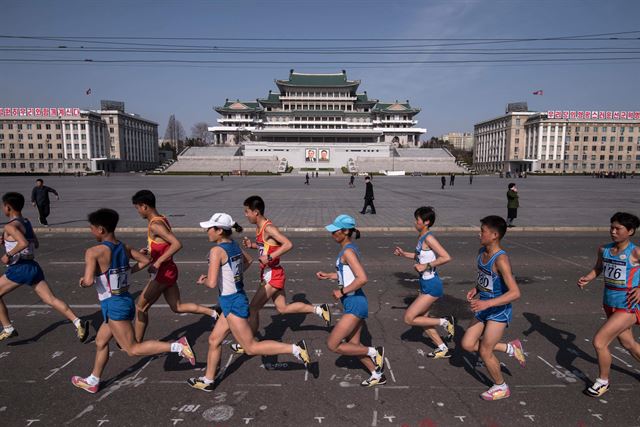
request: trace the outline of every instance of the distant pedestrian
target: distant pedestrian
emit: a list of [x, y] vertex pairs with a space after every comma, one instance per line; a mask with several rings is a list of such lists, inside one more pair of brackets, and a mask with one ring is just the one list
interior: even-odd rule
[[469, 177], [469, 184], [472, 185], [473, 183], [473, 174], [470, 174]]
[[353, 174], [350, 176], [349, 183], [349, 187], [351, 188], [355, 187], [354, 183], [355, 179], [355, 176]]
[[446, 181], [446, 180], [445, 176], [442, 176], [441, 179], [441, 189], [445, 189]]
[[450, 174], [450, 179], [449, 184], [450, 186], [454, 186], [455, 180], [455, 174], [453, 173]]
[[307, 171], [305, 178], [305, 185], [310, 185], [309, 178], [310, 180], [309, 174]]
[[371, 214], [376, 214], [376, 210], [373, 203], [374, 197], [373, 186], [371, 180], [368, 175], [365, 179], [366, 189], [364, 199], [364, 207], [360, 213], [365, 214], [368, 206], [372, 207], [371, 208]]
[[220, 176], [220, 180], [223, 181], [224, 181], [224, 176], [221, 172]]
[[39, 215], [39, 221], [41, 225], [48, 225], [47, 218], [50, 213], [50, 206], [49, 193], [54, 193], [58, 201], [60, 198], [58, 192], [54, 189], [50, 187], [45, 186], [42, 179], [36, 179], [36, 186], [32, 189], [31, 200], [33, 206], [37, 207]]
[[316, 171], [315, 176], [317, 179], [319, 177], [319, 173], [320, 172]]
[[507, 227], [514, 227], [513, 222], [517, 217], [517, 212], [519, 205], [519, 197], [517, 188], [515, 183], [508, 183], [507, 202], [507, 206], [508, 210], [507, 217]]

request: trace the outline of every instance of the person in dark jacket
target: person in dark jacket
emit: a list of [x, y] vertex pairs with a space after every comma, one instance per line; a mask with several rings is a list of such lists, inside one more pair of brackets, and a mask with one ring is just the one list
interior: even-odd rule
[[445, 189], [446, 181], [446, 180], [445, 176], [442, 176], [441, 179], [441, 189]]
[[376, 210], [373, 203], [374, 197], [373, 186], [371, 180], [368, 175], [365, 179], [366, 189], [364, 199], [364, 207], [360, 213], [365, 214], [368, 206], [372, 207], [371, 208], [371, 214], [376, 214]]
[[508, 210], [507, 217], [507, 227], [514, 227], [513, 222], [516, 217], [517, 219], [517, 212], [519, 205], [519, 197], [517, 188], [515, 183], [508, 183], [507, 202], [507, 206]]
[[37, 207], [39, 215], [39, 221], [41, 225], [48, 225], [47, 218], [50, 213], [50, 206], [49, 193], [54, 193], [58, 201], [60, 198], [56, 190], [50, 187], [45, 186], [42, 179], [36, 179], [36, 186], [32, 190], [31, 199], [32, 205]]

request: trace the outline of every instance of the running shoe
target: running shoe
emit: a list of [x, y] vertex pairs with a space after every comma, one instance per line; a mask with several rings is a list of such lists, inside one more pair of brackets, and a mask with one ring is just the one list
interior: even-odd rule
[[87, 339], [89, 330], [89, 321], [80, 321], [80, 325], [76, 328], [76, 332], [77, 338], [81, 341], [79, 342], [83, 342]]
[[382, 385], [386, 384], [387, 381], [385, 375], [383, 374], [379, 376], [372, 374], [371, 377], [361, 382], [361, 386], [366, 387], [372, 387], [378, 385]]
[[587, 388], [586, 392], [589, 396], [594, 397], [599, 397], [606, 393], [609, 389], [609, 383], [605, 384], [597, 380], [596, 380], [593, 385], [588, 388]]
[[95, 394], [99, 389], [99, 384], [93, 385], [91, 385], [87, 382], [85, 378], [77, 376], [73, 376], [71, 380], [72, 384], [77, 387], [86, 391], [89, 393]]
[[384, 347], [380, 346], [376, 347], [375, 346], [376, 354], [376, 355], [372, 357], [371, 358], [374, 364], [376, 370], [380, 371], [381, 373], [384, 369]]
[[210, 392], [214, 390], [214, 383], [212, 382], [208, 384], [203, 380], [203, 376], [198, 378], [192, 378], [188, 379], [187, 383], [193, 388], [203, 391], [208, 392]]
[[451, 357], [451, 353], [448, 348], [444, 350], [440, 349], [441, 348], [437, 348], [433, 351], [428, 353], [427, 356], [431, 358], [438, 359], [442, 359], [449, 358]]
[[179, 355], [185, 359], [193, 366], [195, 366], [196, 362], [195, 354], [194, 353], [191, 347], [188, 342], [187, 338], [183, 336], [177, 342], [181, 344], [182, 345], [182, 349], [179, 354]]
[[479, 396], [484, 400], [489, 401], [493, 401], [503, 399], [510, 397], [510, 390], [506, 384], [502, 386], [495, 385], [486, 391]]
[[448, 323], [446, 327], [447, 333], [447, 335], [445, 339], [449, 341], [453, 339], [455, 335], [455, 319], [453, 315], [445, 317], [447, 318]]
[[320, 307], [322, 311], [320, 315], [321, 318], [326, 322], [326, 326], [329, 327], [331, 324], [331, 320], [332, 318], [330, 309], [328, 305], [329, 304], [321, 304]]
[[308, 368], [310, 364], [310, 358], [307, 346], [305, 340], [301, 340], [296, 344], [299, 348], [299, 353], [295, 356], [304, 363], [306, 369], [307, 368]]
[[244, 349], [240, 344], [236, 343], [232, 343], [231, 345], [230, 343], [230, 347], [233, 352], [237, 354], [245, 354], [245, 350]]
[[16, 329], [15, 328], [10, 332], [6, 331], [8, 330], [3, 329], [1, 330], [0, 335], [0, 341], [1, 341], [14, 337], [18, 336], [18, 333]]
[[515, 357], [523, 369], [526, 365], [526, 360], [523, 347], [521, 341], [518, 339], [516, 339], [508, 343], [512, 345], [513, 349], [514, 347], [514, 352], [513, 357]]

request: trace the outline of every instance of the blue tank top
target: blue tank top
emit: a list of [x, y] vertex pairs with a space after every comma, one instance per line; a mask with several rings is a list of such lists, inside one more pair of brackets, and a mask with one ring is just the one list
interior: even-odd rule
[[341, 259], [347, 249], [352, 249], [355, 253], [358, 259], [361, 257], [360, 252], [357, 246], [352, 243], [348, 243], [339, 253], [336, 262], [336, 268], [338, 276], [339, 286], [343, 289], [343, 293], [347, 296], [356, 295], [365, 295], [361, 288], [353, 292], [348, 292], [348, 288], [351, 283], [355, 280], [355, 276], [349, 265], [342, 262]]
[[225, 251], [228, 259], [220, 268], [217, 281], [217, 287], [221, 296], [231, 295], [243, 291], [244, 284], [243, 283], [243, 254], [241, 249], [235, 241], [219, 243], [218, 246]]
[[[16, 221], [21, 223], [25, 230], [25, 238], [28, 242], [27, 247], [10, 257], [9, 265], [13, 265], [23, 260], [34, 260], [35, 256], [35, 234], [29, 220], [22, 217], [18, 217], [10, 220], [9, 223]], [[10, 241], [5, 238], [4, 242], [6, 254], [17, 246], [17, 241]]]
[[640, 264], [631, 264], [631, 259], [633, 252], [636, 247], [633, 243], [629, 242], [629, 245], [620, 253], [613, 255], [610, 251], [615, 247], [615, 243], [611, 243], [604, 246], [602, 257], [603, 262], [602, 271], [605, 285], [604, 296], [604, 304], [611, 307], [628, 309], [626, 300], [627, 292], [632, 289], [640, 286]]
[[[415, 261], [420, 264], [426, 264], [431, 262], [435, 260], [436, 256], [434, 252], [431, 248], [425, 250], [423, 247], [424, 243], [429, 235], [431, 235], [430, 231], [425, 234], [419, 238], [415, 250]], [[427, 280], [431, 279], [437, 276], [436, 268], [432, 268], [423, 272], [419, 274], [420, 278]]]
[[506, 253], [503, 249], [500, 250], [493, 255], [486, 264], [482, 264], [482, 255], [487, 251], [483, 247], [478, 254], [477, 261], [478, 274], [477, 276], [476, 287], [479, 292], [481, 301], [498, 297], [509, 291], [502, 278], [498, 273], [493, 271], [493, 266], [498, 256]]
[[125, 245], [120, 242], [116, 244], [106, 241], [101, 244], [108, 247], [111, 252], [111, 258], [109, 268], [104, 272], [97, 274], [95, 280], [94, 285], [97, 291], [99, 300], [101, 301], [109, 298], [113, 295], [117, 295], [126, 292], [129, 288], [128, 277], [130, 268], [129, 263], [129, 258], [126, 251]]

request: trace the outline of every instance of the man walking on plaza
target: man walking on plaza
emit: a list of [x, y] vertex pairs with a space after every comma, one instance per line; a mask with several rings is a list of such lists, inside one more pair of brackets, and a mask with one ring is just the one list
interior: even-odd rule
[[517, 212], [519, 205], [519, 197], [517, 188], [515, 183], [508, 183], [507, 202], [507, 206], [508, 210], [507, 219], [507, 227], [514, 227], [513, 222], [516, 217], [517, 219]]
[[365, 200], [363, 210], [359, 213], [365, 214], [368, 206], [372, 207], [371, 208], [371, 214], [376, 214], [376, 210], [373, 202], [374, 198], [373, 187], [371, 180], [368, 175], [365, 179], [366, 189], [364, 199]]
[[31, 199], [32, 205], [37, 207], [39, 215], [39, 221], [41, 225], [48, 225], [47, 218], [50, 213], [50, 202], [49, 198], [48, 193], [54, 193], [59, 201], [60, 198], [56, 190], [50, 187], [45, 186], [42, 179], [36, 179], [36, 186], [32, 190]]
[[446, 181], [446, 179], [444, 175], [441, 178], [441, 189], [445, 189]]

